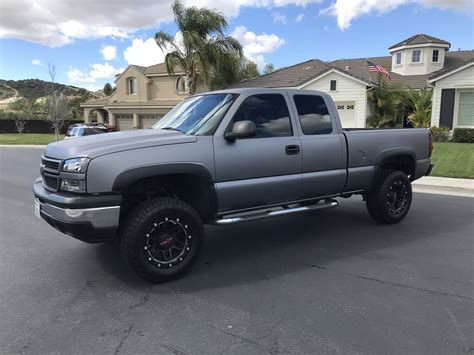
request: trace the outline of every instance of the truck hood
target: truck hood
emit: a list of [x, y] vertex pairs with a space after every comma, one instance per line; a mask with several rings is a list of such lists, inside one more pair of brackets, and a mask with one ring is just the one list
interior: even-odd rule
[[51, 143], [47, 146], [44, 154], [48, 157], [62, 160], [65, 159], [79, 157], [85, 157], [94, 158], [103, 155], [133, 149], [173, 144], [193, 143], [197, 141], [197, 136], [186, 135], [180, 132], [156, 129], [146, 129], [142, 130], [126, 131], [94, 135], [65, 140]]

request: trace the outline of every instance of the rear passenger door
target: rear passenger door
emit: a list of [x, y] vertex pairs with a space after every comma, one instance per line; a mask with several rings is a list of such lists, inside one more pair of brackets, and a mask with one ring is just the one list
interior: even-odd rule
[[327, 103], [323, 97], [315, 94], [305, 94], [293, 94], [293, 100], [298, 117], [303, 157], [302, 164], [303, 189], [302, 194], [304, 199], [332, 195], [340, 193], [344, 188], [346, 176], [345, 156], [345, 144], [344, 137], [338, 133], [338, 129], [330, 115]]
[[[302, 159], [300, 142], [294, 128], [294, 119], [290, 114], [288, 96], [277, 93], [263, 93], [249, 96], [243, 99], [231, 119], [214, 137], [216, 176], [216, 182], [220, 211], [233, 211], [292, 201], [299, 199], [301, 195], [302, 183], [301, 177]], [[242, 120], [250, 120], [254, 122], [256, 127], [256, 137], [240, 139], [229, 141], [224, 138], [223, 130], [231, 129], [234, 123]]]

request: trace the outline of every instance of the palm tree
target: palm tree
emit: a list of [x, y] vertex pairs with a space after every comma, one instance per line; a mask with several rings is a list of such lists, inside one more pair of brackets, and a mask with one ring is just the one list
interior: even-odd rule
[[[218, 66], [225, 66], [226, 58], [230, 55], [235, 55], [242, 57], [242, 47], [236, 39], [224, 34], [227, 27], [227, 19], [220, 13], [204, 8], [190, 7], [186, 9], [180, 1], [176, 0], [172, 6], [175, 20], [183, 40], [178, 40], [173, 36], [162, 31], [155, 33], [156, 44], [164, 51], [171, 51], [165, 55], [165, 63], [169, 75], [174, 74], [175, 68], [179, 66], [185, 72], [190, 94], [194, 94], [201, 79], [209, 86], [213, 72]], [[228, 65], [236, 64], [232, 62]]]
[[413, 88], [409, 88], [401, 94], [402, 99], [405, 104], [408, 108], [409, 112], [408, 119], [412, 125], [416, 128], [429, 128], [431, 121], [432, 99], [432, 89], [426, 87], [419, 90], [414, 90]]
[[399, 92], [388, 85], [382, 75], [379, 73], [377, 85], [374, 85], [370, 91], [368, 91], [368, 95], [369, 101], [373, 104], [375, 112], [368, 120], [367, 123], [369, 127], [376, 128], [393, 127], [396, 123], [397, 118], [401, 112], [401, 105]]

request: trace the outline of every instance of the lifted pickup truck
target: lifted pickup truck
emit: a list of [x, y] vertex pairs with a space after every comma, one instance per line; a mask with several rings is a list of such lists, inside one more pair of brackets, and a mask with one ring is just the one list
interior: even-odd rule
[[57, 230], [88, 243], [118, 241], [125, 259], [140, 276], [153, 282], [164, 282], [181, 276], [195, 261], [203, 245], [205, 224], [224, 225], [337, 206], [336, 198], [360, 194], [364, 196], [369, 214], [379, 223], [398, 223], [407, 215], [412, 199], [411, 181], [430, 173], [431, 138], [427, 129], [343, 130], [334, 104], [328, 94], [312, 91], [273, 89], [241, 89], [214, 92], [187, 97], [151, 129], [111, 133], [52, 143], [47, 146], [41, 161], [41, 177], [34, 184], [35, 212]]

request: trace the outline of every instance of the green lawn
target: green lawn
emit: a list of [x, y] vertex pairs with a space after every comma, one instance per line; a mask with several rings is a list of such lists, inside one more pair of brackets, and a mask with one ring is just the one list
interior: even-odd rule
[[[0, 144], [17, 145], [44, 145], [49, 143], [55, 141], [55, 134], [37, 134], [25, 133], [23, 134], [0, 134]], [[63, 139], [63, 136], [60, 136], [60, 139]]]
[[432, 156], [432, 163], [435, 165], [431, 175], [434, 176], [450, 177], [465, 178], [474, 178], [474, 144], [462, 143], [434, 143], [434, 148]]

